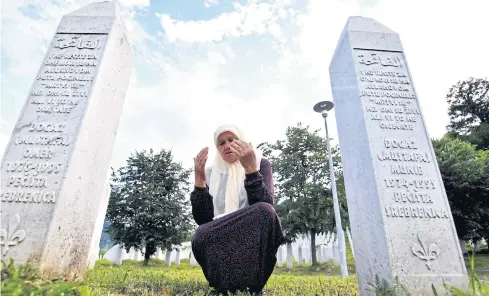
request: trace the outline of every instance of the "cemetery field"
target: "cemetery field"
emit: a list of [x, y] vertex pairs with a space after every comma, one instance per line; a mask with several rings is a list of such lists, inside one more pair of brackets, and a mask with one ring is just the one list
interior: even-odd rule
[[[208, 287], [207, 283], [199, 266], [191, 266], [188, 259], [182, 260], [180, 265], [165, 266], [164, 261], [153, 258], [150, 262], [150, 266], [144, 267], [141, 262], [127, 260], [120, 266], [113, 265], [105, 260], [98, 261], [95, 268], [87, 272], [85, 282], [90, 288], [93, 295], [204, 295]], [[265, 289], [268, 295], [359, 295], [357, 288], [357, 279], [354, 274], [346, 279], [339, 278], [340, 271], [339, 266], [335, 266], [331, 263], [321, 263], [314, 267], [308, 265], [300, 267], [294, 264], [294, 268], [290, 271], [285, 267], [276, 267]], [[349, 266], [349, 270], [354, 271], [354, 266]]]
[[[87, 272], [85, 282], [89, 287], [92, 295], [204, 295], [207, 290], [207, 284], [199, 266], [191, 266], [188, 259], [182, 261], [180, 265], [165, 266], [164, 261], [153, 258], [147, 267], [143, 267], [142, 262], [127, 260], [120, 266], [114, 265], [105, 260], [98, 261], [95, 268]], [[345, 279], [340, 278], [340, 268], [332, 263], [321, 263], [314, 267], [307, 265], [299, 267], [294, 263], [293, 270], [288, 270], [285, 264], [281, 267], [276, 267], [265, 289], [268, 295], [359, 295], [354, 263], [349, 255], [348, 262], [350, 277]], [[477, 254], [475, 262], [478, 270], [489, 270], [489, 254]], [[483, 285], [483, 295], [489, 295], [489, 286], [488, 275], [479, 272]]]
[[[109, 296], [136, 295], [146, 296], [151, 295], [204, 295], [208, 290], [208, 286], [199, 266], [190, 265], [188, 259], [181, 260], [181, 265], [166, 266], [164, 260], [151, 259], [148, 266], [144, 266], [142, 261], [125, 260], [120, 267], [107, 260], [98, 260], [94, 269], [88, 270], [82, 283], [65, 282], [59, 278], [54, 278], [50, 281], [40, 281], [29, 268], [12, 272], [2, 267], [2, 293], [9, 295], [105, 295]], [[331, 261], [327, 263], [320, 263], [314, 267], [309, 265], [299, 266], [294, 262], [293, 268], [289, 271], [286, 266], [276, 267], [265, 288], [266, 295], [359, 295], [353, 257], [348, 256], [348, 269], [351, 277], [345, 278], [340, 278], [340, 268]], [[482, 295], [489, 295], [489, 254], [483, 253], [475, 255], [475, 269], [481, 280], [482, 286]], [[466, 260], [467, 266], [470, 271], [470, 262]], [[49, 294], [43, 294], [49, 290]]]

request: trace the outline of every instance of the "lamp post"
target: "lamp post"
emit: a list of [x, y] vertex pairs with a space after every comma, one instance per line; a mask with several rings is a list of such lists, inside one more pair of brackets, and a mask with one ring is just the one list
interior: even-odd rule
[[329, 163], [330, 176], [332, 187], [333, 198], [335, 219], [337, 231], [337, 235], [339, 240], [339, 250], [341, 270], [341, 277], [347, 277], [348, 273], [346, 259], [346, 252], [344, 234], [341, 221], [340, 211], [335, 179], [334, 171], [333, 162], [328, 131], [327, 122], [328, 111], [332, 109], [334, 105], [332, 101], [323, 101], [318, 103], [314, 107], [314, 111], [320, 113], [324, 119], [325, 128], [326, 134], [326, 140], [328, 153]]

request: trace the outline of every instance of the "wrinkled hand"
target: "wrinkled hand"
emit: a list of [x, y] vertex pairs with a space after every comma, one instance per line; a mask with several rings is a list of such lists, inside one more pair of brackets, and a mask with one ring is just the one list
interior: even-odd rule
[[196, 187], [205, 188], [206, 186], [206, 178], [205, 167], [208, 156], [208, 147], [204, 147], [194, 159], [194, 165], [195, 185]]
[[246, 174], [251, 174], [257, 172], [258, 170], [256, 162], [256, 156], [254, 151], [250, 144], [240, 140], [234, 140], [231, 144], [230, 150], [238, 156], [239, 160], [244, 169]]

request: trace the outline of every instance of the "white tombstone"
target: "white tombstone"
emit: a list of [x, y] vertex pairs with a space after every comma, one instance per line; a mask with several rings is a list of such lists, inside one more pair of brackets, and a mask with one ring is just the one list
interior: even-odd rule
[[131, 260], [132, 256], [131, 258], [132, 254], [130, 249], [129, 252], [124, 249], [123, 258], [122, 260]]
[[119, 261], [119, 259], [122, 255], [123, 248], [119, 245], [115, 245], [112, 247], [104, 254], [103, 258], [115, 263], [115, 262]]
[[328, 259], [326, 255], [327, 255], [326, 252], [326, 247], [325, 245], [321, 245], [319, 249], [320, 251], [322, 262], [328, 262]]
[[191, 252], [190, 255], [191, 256], [190, 259], [190, 265], [195, 266], [193, 265], [198, 265], [198, 263], [195, 258], [193, 252]]
[[298, 256], [297, 258], [298, 266], [302, 266], [303, 264], [303, 259], [304, 261], [303, 254], [303, 248], [302, 246], [298, 246]]
[[87, 267], [89, 268], [93, 268], [95, 265], [99, 257], [100, 249], [98, 245], [90, 247], [90, 250], [87, 262]]
[[161, 260], [163, 255], [162, 256], [162, 251], [160, 247], [158, 247], [156, 251], [155, 258]]
[[287, 267], [288, 269], [292, 269], [293, 268], [292, 251], [292, 247], [291, 243], [287, 243], [286, 248], [286, 253]]
[[2, 245], [2, 257], [14, 259], [17, 264], [25, 264], [30, 258], [37, 262], [44, 276], [63, 273], [66, 278], [82, 277], [87, 266], [98, 218], [108, 202], [102, 198], [105, 187], [105, 181], [132, 68], [133, 54], [126, 35], [126, 30], [115, 2], [96, 2], [63, 16], [61, 20], [34, 82], [4, 154], [1, 167], [1, 228], [7, 234], [6, 243]]
[[121, 265], [124, 259], [125, 251], [123, 247], [118, 247], [118, 249], [117, 256], [116, 256], [114, 261], [113, 262], [118, 265]]
[[277, 261], [278, 267], [282, 267], [284, 262], [283, 257], [283, 248], [281, 245], [278, 249], [277, 256]]
[[324, 254], [322, 254], [320, 246], [316, 246], [316, 254], [317, 262], [322, 263], [324, 262], [323, 256], [322, 255]]
[[176, 265], [180, 265], [180, 253], [181, 255], [180, 251], [180, 247], [175, 253], [175, 261], [174, 261]]
[[329, 69], [341, 152], [352, 237], [355, 242], [356, 264], [361, 295], [367, 295], [367, 282], [375, 282], [375, 274], [391, 283], [395, 276], [414, 294], [432, 295], [431, 283], [443, 290], [443, 283], [467, 289], [467, 273], [446, 195], [430, 138], [427, 131], [399, 35], [395, 32], [373, 19], [361, 17], [350, 17], [340, 38]]
[[180, 249], [180, 258], [189, 258], [190, 256], [191, 246], [191, 242], [185, 242], [181, 244]]
[[101, 234], [102, 236], [103, 227], [111, 191], [110, 184], [110, 177], [111, 175], [109, 170], [106, 177], [106, 181], [103, 193], [100, 202], [101, 206], [100, 206], [98, 215], [96, 219], [90, 250], [89, 259], [87, 265], [89, 268], [93, 268], [99, 256], [100, 248], [99, 249]]
[[332, 242], [333, 254], [333, 263], [337, 265], [340, 265], [341, 263], [341, 261], [339, 249], [339, 242], [337, 239], [333, 244]]
[[320, 249], [317, 245], [315, 248], [316, 255], [316, 259], [318, 263], [322, 263], [323, 261], [322, 255], [320, 251]]
[[312, 264], [312, 256], [311, 247], [309, 243], [306, 249], [307, 250], [306, 253], [307, 255], [306, 262], [309, 266], [310, 265]]
[[298, 258], [298, 254], [299, 244], [296, 242], [295, 241], [292, 245], [292, 255], [293, 259], [297, 262]]
[[353, 242], [351, 236], [351, 234], [348, 228], [346, 228], [346, 231], [348, 239], [352, 253], [353, 258], [355, 258], [354, 247]]
[[166, 250], [165, 265], [170, 266], [171, 264], [171, 258], [172, 250], [170, 249], [168, 249]]
[[326, 261], [329, 261], [334, 258], [333, 249], [333, 242], [329, 242], [327, 246], [325, 248], [325, 255]]

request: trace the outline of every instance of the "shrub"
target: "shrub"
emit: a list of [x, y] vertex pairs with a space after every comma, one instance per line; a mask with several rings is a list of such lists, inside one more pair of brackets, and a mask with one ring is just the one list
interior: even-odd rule
[[15, 296], [26, 295], [32, 296], [37, 295], [51, 295], [82, 296], [89, 295], [89, 288], [88, 286], [77, 283], [64, 282], [61, 276], [52, 279], [44, 281], [40, 279], [40, 275], [36, 269], [32, 268], [30, 263], [17, 267], [14, 266], [14, 262], [11, 258], [7, 265], [3, 260], [1, 263], [1, 291], [2, 295], [11, 295]]

